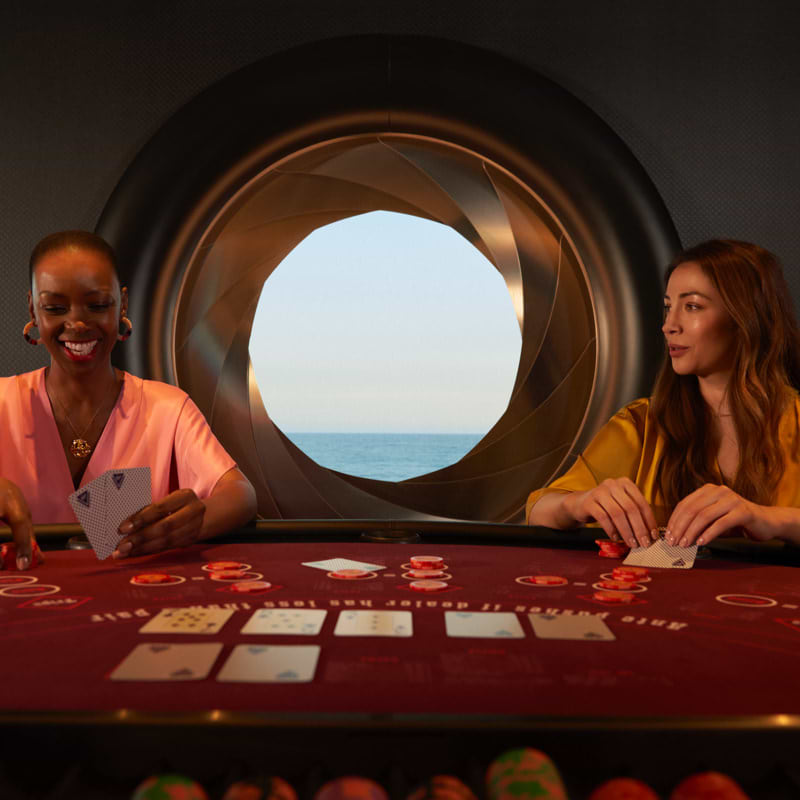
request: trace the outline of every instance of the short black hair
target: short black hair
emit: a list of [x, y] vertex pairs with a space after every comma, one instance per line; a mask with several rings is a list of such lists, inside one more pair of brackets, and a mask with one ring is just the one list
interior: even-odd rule
[[112, 266], [114, 273], [118, 276], [117, 256], [112, 246], [100, 236], [92, 232], [83, 230], [67, 230], [50, 234], [42, 239], [34, 248], [31, 254], [29, 262], [29, 281], [32, 285], [35, 266], [45, 255], [51, 252], [72, 247], [94, 251], [106, 257]]

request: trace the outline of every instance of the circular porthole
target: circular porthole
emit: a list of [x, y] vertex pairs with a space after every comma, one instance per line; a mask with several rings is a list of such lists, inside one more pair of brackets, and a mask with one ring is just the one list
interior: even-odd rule
[[[177, 383], [192, 395], [229, 451], [255, 484], [262, 516], [291, 518], [404, 518], [424, 516], [517, 521], [528, 492], [551, 478], [622, 403], [648, 390], [660, 348], [658, 336], [659, 270], [678, 246], [668, 214], [642, 169], [616, 136], [588, 109], [549, 81], [490, 53], [439, 40], [369, 37], [321, 43], [267, 59], [223, 80], [184, 107], [139, 154], [108, 203], [97, 229], [117, 247], [131, 294], [131, 311], [138, 324], [137, 346], [124, 350], [125, 366], [140, 374]], [[253, 315], [265, 281], [296, 245], [324, 225], [373, 211], [396, 212], [446, 224], [482, 253], [504, 279], [521, 334], [521, 353], [507, 409], [465, 457], [440, 470], [400, 482], [370, 480], [325, 469], [306, 455], [274, 424], [258, 390], [248, 352]]]

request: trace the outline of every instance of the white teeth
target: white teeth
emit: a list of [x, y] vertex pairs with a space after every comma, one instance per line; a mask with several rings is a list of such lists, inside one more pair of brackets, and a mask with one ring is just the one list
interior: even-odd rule
[[87, 355], [93, 351], [98, 341], [96, 340], [85, 342], [78, 342], [64, 341], [63, 343], [65, 347], [75, 354], [83, 355]]

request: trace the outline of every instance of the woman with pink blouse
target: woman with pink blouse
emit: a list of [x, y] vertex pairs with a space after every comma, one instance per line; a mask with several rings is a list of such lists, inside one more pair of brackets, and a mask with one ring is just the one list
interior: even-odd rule
[[240, 526], [254, 517], [257, 505], [253, 488], [213, 434], [204, 417], [186, 393], [174, 386], [138, 378], [113, 367], [110, 358], [114, 345], [130, 337], [133, 327], [127, 316], [128, 290], [120, 287], [114, 251], [102, 238], [86, 231], [67, 231], [46, 236], [35, 248], [30, 259], [31, 287], [28, 297], [30, 319], [23, 333], [29, 343], [47, 348], [51, 365], [33, 372], [0, 379], [0, 517], [12, 528], [19, 570], [30, 567], [34, 523], [76, 523], [67, 496], [111, 468], [150, 467], [153, 502], [120, 524], [121, 539], [113, 557], [124, 558], [187, 545]]

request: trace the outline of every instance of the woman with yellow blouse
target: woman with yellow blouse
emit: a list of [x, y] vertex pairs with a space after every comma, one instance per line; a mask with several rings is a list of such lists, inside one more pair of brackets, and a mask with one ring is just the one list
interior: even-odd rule
[[780, 264], [771, 253], [753, 244], [731, 240], [712, 240], [682, 252], [667, 269], [663, 328], [667, 353], [650, 398], [638, 399], [619, 411], [601, 430], [565, 475], [530, 495], [526, 508], [528, 524], [564, 529], [596, 521], [613, 541], [622, 539], [629, 547], [647, 546], [657, 537], [657, 525], [667, 525], [667, 542], [678, 545], [705, 544], [723, 534], [742, 534], [760, 541], [776, 538], [800, 544], [800, 401], [795, 387], [800, 387], [800, 336]]

